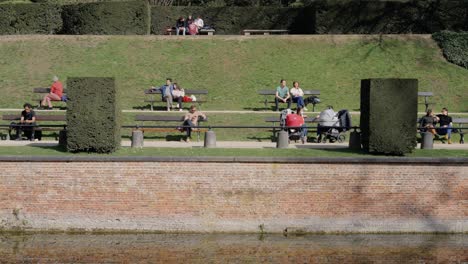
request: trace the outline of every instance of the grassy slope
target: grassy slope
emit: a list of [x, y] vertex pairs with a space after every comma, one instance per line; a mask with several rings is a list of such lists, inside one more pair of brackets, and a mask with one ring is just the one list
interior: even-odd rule
[[[303, 89], [321, 89], [323, 105], [332, 104], [336, 109], [345, 108], [355, 110], [359, 108], [360, 79], [378, 77], [419, 78], [421, 91], [435, 91], [436, 109], [447, 105], [452, 112], [468, 111], [468, 70], [445, 62], [434, 42], [426, 37], [410, 37], [384, 38], [384, 42], [380, 45], [377, 37], [304, 36], [247, 38], [243, 37], [181, 38], [118, 36], [0, 36], [0, 90], [4, 96], [0, 97], [0, 108], [19, 108], [22, 103], [34, 99], [30, 88], [50, 85], [50, 78], [56, 73], [64, 80], [72, 76], [113, 76], [117, 79], [124, 109], [139, 109], [145, 106], [142, 90], [152, 85], [161, 85], [166, 77], [173, 77], [184, 87], [209, 90], [209, 101], [203, 109], [229, 109], [236, 110], [262, 108], [261, 99], [255, 91], [267, 87], [275, 88], [280, 78], [300, 81]], [[419, 110], [424, 110], [421, 104]]]

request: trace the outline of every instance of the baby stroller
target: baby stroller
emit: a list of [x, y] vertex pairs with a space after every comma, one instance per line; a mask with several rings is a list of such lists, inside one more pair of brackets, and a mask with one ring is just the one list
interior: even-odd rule
[[329, 108], [321, 112], [319, 118], [319, 123], [317, 129], [318, 138], [317, 141], [319, 143], [326, 143], [327, 139], [331, 143], [338, 141], [340, 143], [344, 142], [346, 138], [345, 132], [351, 128], [351, 117], [349, 111], [345, 109], [341, 110], [336, 114], [330, 106]]
[[298, 123], [302, 122], [300, 120], [296, 120], [295, 115], [289, 115], [293, 113], [290, 109], [286, 109], [281, 111], [280, 116], [280, 125], [283, 129], [284, 130], [288, 132], [288, 135], [289, 141], [294, 140], [295, 142], [298, 140], [306, 140], [306, 138], [301, 138], [302, 132], [303, 131], [299, 128], [286, 128], [287, 123], [289, 122], [288, 126], [302, 126]]

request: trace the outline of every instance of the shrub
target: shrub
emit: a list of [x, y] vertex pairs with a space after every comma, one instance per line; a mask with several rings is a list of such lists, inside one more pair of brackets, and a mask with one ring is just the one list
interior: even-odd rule
[[402, 155], [412, 152], [416, 145], [417, 100], [418, 88], [418, 79], [367, 79], [361, 81], [361, 115], [360, 124], [362, 133], [361, 138], [364, 150], [373, 153], [379, 153], [395, 155]]
[[307, 34], [314, 33], [314, 13], [313, 8], [288, 8], [266, 7], [178, 7], [154, 6], [151, 10], [152, 17], [151, 22], [151, 30], [153, 34], [162, 34], [167, 27], [174, 27], [177, 19], [181, 16], [186, 17], [191, 14], [195, 17], [201, 15], [206, 25], [216, 28], [216, 34], [239, 34], [244, 29], [289, 29], [291, 34]]
[[116, 101], [117, 96], [114, 78], [91, 78], [68, 78], [67, 85], [69, 100], [67, 103], [67, 147], [68, 151], [75, 152], [83, 151], [90, 152], [107, 153], [115, 151], [120, 145], [120, 113], [118, 105]]
[[468, 69], [468, 32], [460, 32], [458, 33], [446, 31], [442, 31], [432, 35], [433, 39], [437, 42], [440, 48], [442, 49], [444, 57], [450, 62]]
[[120, 2], [86, 3], [74, 5], [68, 5], [64, 6], [62, 15], [63, 19], [63, 34], [86, 34], [109, 35], [115, 34], [120, 35], [130, 35], [134, 34], [141, 35], [149, 33], [149, 7], [147, 1], [142, 1]]
[[61, 11], [61, 7], [57, 5], [41, 4], [2, 4], [0, 7], [0, 35], [13, 34], [53, 34], [61, 31], [62, 27]]

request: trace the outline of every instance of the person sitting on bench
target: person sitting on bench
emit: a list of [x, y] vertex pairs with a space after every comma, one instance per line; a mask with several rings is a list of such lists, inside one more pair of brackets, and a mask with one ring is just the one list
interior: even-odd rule
[[195, 105], [191, 105], [189, 111], [184, 117], [184, 121], [182, 125], [184, 126], [188, 126], [190, 127], [183, 128], [182, 131], [186, 131], [187, 136], [185, 142], [190, 142], [191, 137], [191, 133], [193, 129], [193, 127], [198, 125], [199, 118], [206, 119], [206, 115], [201, 112], [197, 111], [196, 107]]
[[50, 88], [50, 93], [44, 96], [44, 97], [41, 103], [41, 106], [44, 107], [48, 106], [47, 110], [52, 110], [52, 106], [51, 101], [60, 101], [62, 100], [63, 90], [63, 86], [58, 77], [54, 75], [53, 79], [53, 83], [51, 87]]
[[305, 107], [304, 97], [303, 99], [304, 94], [303, 90], [299, 87], [299, 83], [296, 81], [294, 81], [293, 84], [293, 88], [291, 88], [290, 93], [290, 94], [292, 97], [292, 101], [293, 103], [297, 103], [297, 109], [301, 108], [301, 109], [305, 111], [309, 110]]
[[16, 140], [22, 140], [21, 135], [23, 131], [25, 135], [28, 139], [29, 140], [34, 141], [34, 132], [33, 128], [35, 125], [36, 119], [36, 115], [34, 111], [32, 109], [32, 105], [28, 103], [25, 103], [23, 107], [24, 109], [21, 113], [21, 117], [20, 119], [19, 126], [17, 126], [16, 133]]
[[179, 35], [181, 30], [182, 32], [183, 33], [181, 34], [186, 35], [186, 31], [187, 25], [185, 20], [184, 17], [181, 16], [176, 22], [176, 35]]
[[451, 144], [452, 120], [452, 116], [451, 118], [448, 114], [448, 109], [444, 107], [441, 112], [443, 113], [436, 115], [438, 122], [440, 125], [440, 127], [436, 129], [438, 135], [442, 135], [448, 142], [448, 144]]
[[434, 115], [432, 109], [428, 109], [425, 116], [420, 119], [420, 122], [421, 132], [429, 132], [434, 135], [436, 135], [436, 131], [434, 127], [434, 126], [437, 122], [438, 118]]
[[155, 90], [159, 90], [161, 91], [162, 101], [166, 102], [167, 110], [169, 112], [172, 106], [173, 100], [172, 94], [173, 94], [174, 87], [172, 83], [172, 79], [171, 78], [167, 78], [166, 80], [166, 84], [158, 88], [157, 87], [153, 87], [150, 89]]
[[173, 97], [173, 101], [177, 101], [177, 108], [180, 110], [178, 111], [182, 111], [183, 105], [182, 107], [183, 98], [185, 95], [184, 89], [179, 85], [176, 83], [174, 83], [173, 86], [173, 90], [172, 95]]
[[286, 85], [286, 81], [282, 79], [280, 82], [280, 87], [279, 85], [276, 89], [275, 98], [275, 103], [276, 111], [279, 111], [279, 102], [288, 103], [288, 109], [290, 108], [291, 104], [289, 89]]

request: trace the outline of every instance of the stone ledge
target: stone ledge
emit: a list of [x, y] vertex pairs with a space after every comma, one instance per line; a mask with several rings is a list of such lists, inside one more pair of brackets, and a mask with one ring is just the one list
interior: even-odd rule
[[91, 156], [87, 157], [81, 156], [0, 156], [0, 162], [186, 162], [219, 163], [297, 163], [301, 164], [308, 163], [331, 164], [418, 164], [435, 165], [439, 166], [444, 165], [457, 165], [468, 166], [468, 158], [458, 158], [454, 157], [446, 158], [418, 157], [409, 158], [409, 157], [319, 157], [221, 157], [217, 156], [211, 157], [207, 156], [199, 157], [153, 156], [136, 156], [113, 157]]

